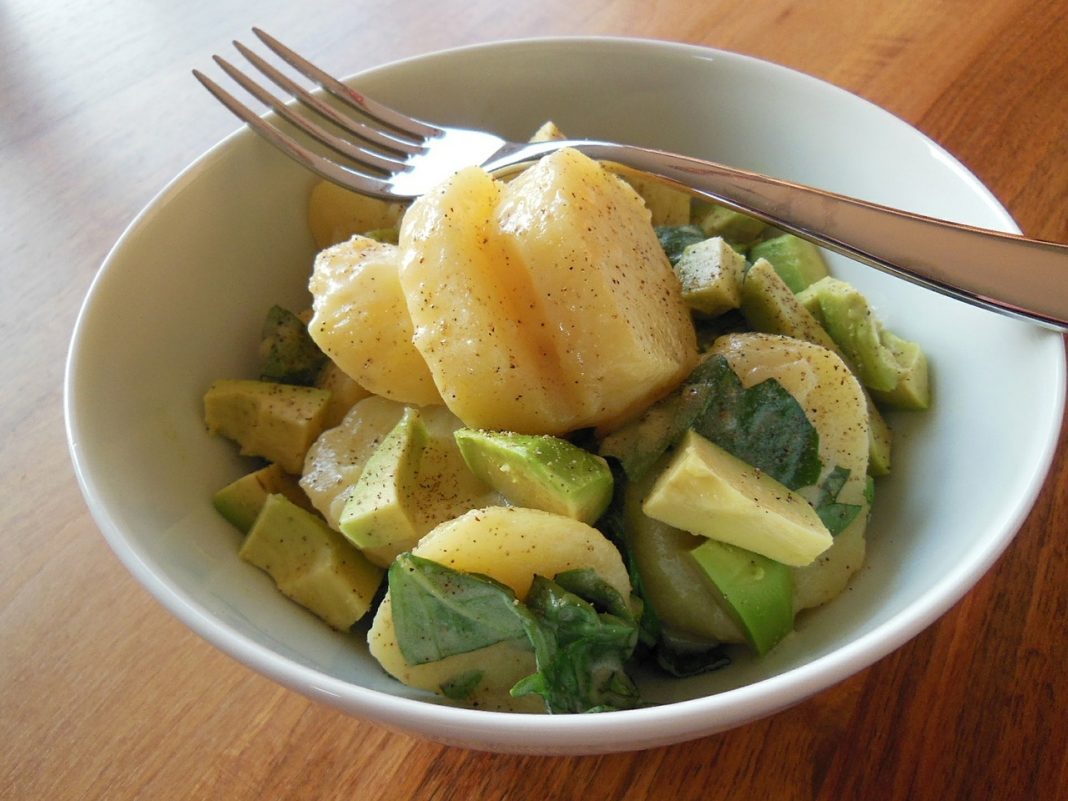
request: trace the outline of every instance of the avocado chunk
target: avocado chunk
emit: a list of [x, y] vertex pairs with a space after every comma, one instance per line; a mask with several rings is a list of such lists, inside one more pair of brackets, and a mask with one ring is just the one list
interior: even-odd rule
[[355, 547], [313, 514], [299, 507], [280, 494], [270, 494], [238, 553], [241, 558], [267, 572], [273, 579], [281, 592], [321, 618], [337, 630], [346, 631], [369, 610], [383, 576], [383, 571], [366, 560]]
[[[824, 328], [766, 259], [760, 258], [746, 272], [741, 289], [742, 311], [750, 326], [759, 332], [789, 336], [817, 344], [837, 354], [849, 365], [849, 360]], [[892, 432], [873, 401], [869, 392], [864, 391], [870, 423], [870, 450], [869, 473], [874, 476], [887, 475], [891, 467]]]
[[791, 234], [785, 234], [754, 244], [749, 252], [749, 259], [754, 262], [761, 258], [767, 259], [794, 293], [800, 292], [811, 284], [829, 275], [826, 264], [819, 249], [810, 242]]
[[417, 409], [407, 407], [399, 421], [370, 456], [345, 505], [339, 520], [340, 531], [359, 548], [378, 549], [402, 542], [414, 544], [420, 535], [414, 502], [419, 465], [428, 439], [428, 431]]
[[684, 300], [691, 309], [708, 316], [716, 316], [741, 305], [740, 289], [746, 264], [744, 257], [739, 254], [721, 237], [714, 237], [686, 247], [674, 268], [680, 282]]
[[274, 306], [268, 311], [262, 327], [260, 349], [260, 379], [266, 381], [309, 386], [314, 384], [327, 358], [311, 338], [303, 321], [296, 315], [280, 306]]
[[921, 346], [915, 342], [905, 340], [884, 329], [882, 333], [882, 341], [904, 371], [894, 389], [887, 391], [872, 391], [873, 396], [877, 401], [892, 407], [910, 410], [927, 410], [931, 405], [929, 375], [926, 356]]
[[545, 435], [532, 435], [461, 428], [454, 433], [455, 440], [466, 463], [475, 475], [515, 505], [552, 512], [592, 524], [607, 508], [613, 493], [613, 478], [606, 460], [561, 438]]
[[881, 400], [906, 408], [920, 410], [929, 408], [929, 397], [927, 361], [920, 347], [915, 343], [904, 340], [885, 330], [868, 301], [861, 292], [847, 282], [827, 276], [814, 283], [798, 295], [798, 300], [819, 320], [864, 384]]
[[741, 289], [741, 310], [750, 326], [758, 332], [785, 335], [811, 342], [838, 353], [838, 349], [834, 341], [821, 325], [819, 321], [795, 294], [770, 261], [764, 258], [757, 258], [745, 274]]
[[746, 246], [753, 242], [768, 227], [765, 222], [724, 206], [695, 199], [691, 209], [691, 221], [699, 226], [707, 237], [722, 237], [732, 244]]
[[298, 475], [302, 470], [305, 453], [322, 431], [330, 392], [322, 389], [263, 381], [220, 379], [211, 384], [204, 397], [205, 421], [209, 432], [220, 434], [237, 442], [243, 455], [259, 456], [279, 464], [287, 472]]
[[808, 565], [833, 544], [832, 536], [815, 511], [801, 495], [691, 430], [686, 435], [664, 471], [659, 475], [642, 507], [645, 514], [682, 530], [738, 546], [791, 566]]
[[794, 622], [792, 573], [788, 567], [762, 555], [715, 540], [707, 540], [690, 552], [692, 559], [720, 593], [726, 610], [743, 631], [749, 643], [758, 655], [763, 656], [793, 629]]
[[248, 533], [270, 494], [281, 494], [297, 505], [311, 512], [311, 506], [296, 477], [287, 473], [277, 464], [272, 464], [241, 477], [216, 492], [212, 499], [215, 509], [229, 522], [243, 533]]

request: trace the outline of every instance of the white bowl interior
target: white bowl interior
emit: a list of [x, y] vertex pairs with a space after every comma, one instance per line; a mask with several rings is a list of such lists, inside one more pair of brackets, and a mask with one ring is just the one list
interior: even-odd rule
[[[167, 187], [137, 219], [109, 255], [86, 302], [72, 343], [67, 380], [68, 429], [74, 462], [92, 513], [116, 553], [163, 604], [220, 648], [295, 690], [396, 727], [471, 747], [565, 753], [623, 750], [673, 742], [721, 730], [795, 703], [874, 661], [930, 623], [972, 585], [1008, 543], [1032, 503], [1049, 464], [1063, 409], [1065, 376], [1061, 339], [1054, 334], [946, 299], [835, 256], [834, 271], [863, 288], [893, 330], [924, 343], [934, 371], [935, 409], [928, 414], [890, 416], [897, 433], [895, 475], [879, 482], [867, 564], [842, 601], [802, 617], [796, 634], [761, 661], [742, 658], [728, 670], [682, 681], [643, 677], [645, 696], [665, 706], [599, 716], [529, 718], [452, 708], [407, 690], [381, 673], [359, 638], [336, 634], [279, 595], [265, 575], [235, 558], [240, 537], [210, 507], [211, 493], [249, 468], [229, 444], [205, 434], [199, 398], [213, 378], [252, 375], [259, 324], [270, 304], [303, 306], [313, 250], [303, 211], [312, 177], [245, 130], [218, 145]], [[722, 161], [932, 215], [1012, 231], [1011, 218], [967, 170], [914, 129], [856, 97], [783, 68], [731, 54], [653, 41], [564, 39], [514, 42], [457, 50], [383, 67], [354, 79], [362, 89], [428, 119], [489, 128], [520, 139], [550, 118], [571, 135], [612, 138]]]

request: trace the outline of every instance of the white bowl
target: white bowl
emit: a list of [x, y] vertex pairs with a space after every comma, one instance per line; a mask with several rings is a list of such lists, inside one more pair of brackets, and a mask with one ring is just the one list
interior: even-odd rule
[[[743, 660], [721, 672], [685, 680], [643, 679], [643, 692], [655, 707], [585, 716], [524, 716], [454, 708], [406, 689], [381, 672], [359, 637], [338, 635], [278, 594], [266, 576], [235, 557], [240, 536], [211, 509], [210, 494], [248, 469], [228, 443], [204, 433], [200, 397], [213, 378], [251, 374], [261, 316], [272, 303], [301, 307], [313, 252], [303, 210], [311, 176], [243, 129], [193, 163], [139, 215], [109, 254], [93, 284], [74, 333], [66, 376], [66, 407], [71, 453], [90, 510], [116, 554], [163, 605], [215, 646], [285, 686], [357, 716], [440, 741], [487, 750], [570, 754], [618, 751], [664, 745], [720, 731], [781, 710], [871, 664], [930, 624], [969, 589], [1007, 546], [1033, 503], [1051, 461], [1064, 403], [1065, 365], [1060, 336], [950, 300], [834, 256], [833, 270], [863, 288], [892, 329], [925, 345], [933, 367], [935, 407], [929, 414], [891, 416], [897, 432], [895, 474], [878, 485], [868, 565], [852, 583], [848, 599], [802, 617], [796, 634], [762, 660]], [[481, 126], [521, 139], [550, 117], [571, 135], [612, 138], [718, 160], [919, 212], [1004, 230], [1016, 230], [1007, 212], [960, 163], [911, 127], [859, 98], [802, 74], [746, 57], [697, 47], [651, 41], [572, 38], [506, 42], [439, 53], [378, 68], [352, 79], [367, 92], [431, 120]]]

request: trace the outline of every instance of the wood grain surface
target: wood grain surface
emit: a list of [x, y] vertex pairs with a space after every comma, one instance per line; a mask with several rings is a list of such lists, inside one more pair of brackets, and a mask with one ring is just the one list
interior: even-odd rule
[[1068, 559], [1068, 442], [1063, 431], [1050, 477], [1015, 542], [972, 592], [919, 637], [864, 672], [786, 712], [727, 733], [673, 747], [602, 757], [542, 758], [495, 755], [442, 747], [346, 717], [272, 684], [213, 649], [166, 613], [119, 564], [96, 529], [78, 491], [66, 449], [62, 411], [62, 370], [75, 315], [101, 260], [131, 218], [182, 167], [237, 126], [214, 106], [189, 74], [258, 23], [338, 74], [430, 50], [496, 39], [559, 34], [607, 34], [670, 39], [714, 46], [762, 57], [829, 80], [888, 109], [940, 142], [986, 182], [1028, 234], [1068, 242], [1068, 4], [1061, 0], [704, 0], [541, 0], [282, 1], [6, 0], [0, 7], [0, 579], [0, 799], [662, 799], [1052, 799], [1068, 797]]

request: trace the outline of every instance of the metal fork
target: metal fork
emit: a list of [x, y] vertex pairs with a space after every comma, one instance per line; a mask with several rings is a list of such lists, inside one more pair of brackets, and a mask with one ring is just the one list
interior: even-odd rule
[[[275, 146], [320, 176], [357, 192], [389, 200], [408, 200], [424, 194], [462, 166], [478, 165], [493, 173], [517, 168], [561, 148], [572, 147], [591, 157], [647, 172], [669, 184], [750, 215], [886, 272], [967, 302], [1062, 331], [1068, 330], [1068, 246], [934, 219], [700, 159], [625, 144], [588, 140], [560, 140], [536, 143], [511, 142], [485, 131], [443, 126], [410, 117], [345, 85], [261, 30], [253, 28], [255, 35], [277, 56], [342, 103], [344, 111], [305, 88], [239, 42], [233, 45], [263, 75], [314, 113], [301, 114], [218, 55], [213, 58], [239, 85], [313, 140], [338, 155], [327, 155], [285, 132], [268, 118], [257, 115], [197, 69], [192, 72], [217, 99]], [[327, 128], [331, 124], [344, 133], [340, 137]]]

